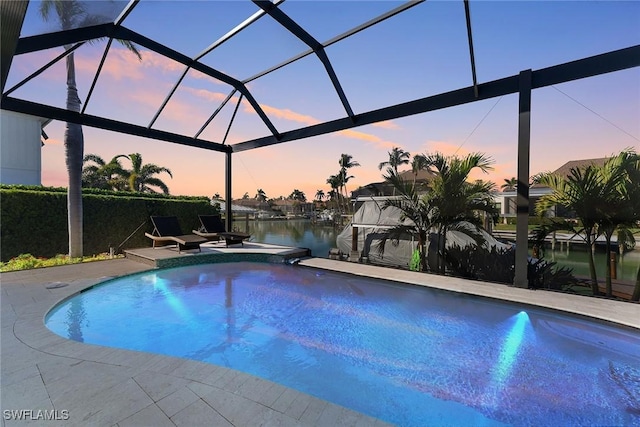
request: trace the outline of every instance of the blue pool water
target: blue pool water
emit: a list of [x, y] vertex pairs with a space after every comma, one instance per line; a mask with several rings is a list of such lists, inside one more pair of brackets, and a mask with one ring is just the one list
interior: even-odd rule
[[287, 265], [243, 262], [185, 267], [148, 272], [113, 280], [70, 298], [53, 309], [46, 317], [46, 326], [59, 335], [77, 341], [194, 359], [248, 372], [401, 426], [448, 425], [511, 425], [546, 426], [595, 425], [640, 425], [640, 332], [545, 311], [429, 289]]

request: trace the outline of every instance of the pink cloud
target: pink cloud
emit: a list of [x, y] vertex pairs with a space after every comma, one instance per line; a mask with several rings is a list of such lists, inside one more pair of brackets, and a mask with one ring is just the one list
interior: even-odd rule
[[379, 137], [375, 135], [350, 129], [337, 132], [338, 135], [346, 136], [346, 137], [372, 143], [381, 148], [388, 149], [392, 148], [398, 144], [396, 144], [390, 141], [384, 141]]
[[372, 124], [372, 126], [378, 127], [386, 129], [395, 130], [401, 129], [401, 127], [394, 122], [390, 120], [386, 121], [385, 121]]
[[[208, 101], [217, 102], [221, 102], [225, 100], [228, 95], [223, 93], [218, 92], [214, 92], [204, 89], [196, 89], [191, 87], [185, 86], [183, 89], [192, 94]], [[234, 97], [232, 98], [236, 98], [236, 103], [238, 98]]]
[[[288, 109], [280, 109], [263, 104], [260, 104], [260, 106], [266, 114], [278, 118], [297, 122], [302, 123], [307, 125], [311, 125], [318, 124], [320, 121], [310, 116], [301, 114]], [[254, 111], [248, 102], [245, 105], [245, 109], [249, 109], [253, 112]]]
[[[259, 104], [265, 113], [269, 116], [297, 122], [309, 126], [320, 123], [321, 121], [311, 116], [300, 114], [288, 109], [281, 109], [264, 104]], [[396, 145], [392, 142], [386, 141], [375, 135], [350, 129], [347, 129], [330, 135], [334, 136], [339, 135], [352, 139], [355, 139], [372, 143], [383, 148], [390, 148]], [[249, 103], [244, 100], [244, 108], [245, 112], [255, 113], [255, 112]], [[386, 122], [390, 123], [381, 127], [394, 126], [390, 122]]]

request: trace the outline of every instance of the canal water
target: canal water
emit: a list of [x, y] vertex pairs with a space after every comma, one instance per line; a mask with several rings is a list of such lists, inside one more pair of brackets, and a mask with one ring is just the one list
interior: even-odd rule
[[[313, 256], [327, 258], [330, 249], [336, 247], [336, 236], [341, 232], [342, 228], [335, 228], [331, 225], [313, 224], [310, 220], [248, 221], [248, 227], [253, 241], [288, 246], [307, 248], [311, 250]], [[565, 250], [552, 251], [548, 248], [544, 255], [547, 260], [554, 261], [560, 266], [572, 267], [574, 276], [589, 276], [587, 252], [573, 247], [569, 251]], [[637, 270], [640, 265], [640, 250], [637, 249], [618, 257], [617, 270], [617, 278], [622, 280], [635, 282]], [[598, 277], [605, 278], [605, 273], [607, 258], [604, 252], [598, 251], [595, 255], [596, 270]], [[234, 228], [244, 231], [247, 224], [243, 221], [235, 221]]]

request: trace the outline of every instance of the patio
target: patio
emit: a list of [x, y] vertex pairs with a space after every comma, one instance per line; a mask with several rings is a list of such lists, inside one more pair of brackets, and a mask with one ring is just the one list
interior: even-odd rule
[[[209, 425], [224, 426], [269, 425], [301, 426], [326, 425], [381, 426], [385, 423], [271, 382], [226, 368], [189, 360], [85, 344], [64, 339], [52, 333], [44, 326], [43, 319], [48, 310], [60, 300], [107, 278], [149, 270], [149, 265], [127, 259], [105, 261], [2, 274], [2, 334], [1, 338], [2, 378], [2, 410], [34, 411], [23, 416], [37, 418], [37, 410], [52, 411], [59, 421], [47, 421], [42, 418], [34, 424], [58, 425], [179, 426]], [[24, 421], [3, 419], [3, 426], [23, 425]]]
[[[306, 426], [325, 425], [380, 426], [386, 423], [266, 380], [226, 368], [184, 359], [85, 344], [64, 339], [50, 332], [44, 325], [43, 317], [57, 302], [83, 289], [110, 278], [152, 269], [150, 265], [130, 259], [116, 259], [105, 261], [7, 273], [2, 273], [2, 337], [0, 355], [2, 359], [2, 410], [31, 411], [21, 415], [36, 418], [39, 410], [51, 412], [59, 421], [41, 421], [51, 425], [181, 426], [202, 425], [291, 425]], [[551, 299], [548, 293], [454, 278], [317, 258], [305, 258], [299, 265], [421, 285], [427, 280], [432, 287], [551, 308], [620, 324], [640, 329], [640, 305], [555, 293]], [[182, 253], [169, 249], [139, 249], [138, 254], [151, 254], [160, 260], [176, 259], [189, 264], [198, 258], [199, 253]], [[215, 252], [224, 257], [260, 252], [249, 243], [246, 247], [206, 249], [199, 259], [206, 260]], [[292, 248], [265, 247], [261, 253], [270, 256], [275, 252], [297, 254]], [[24, 421], [3, 419], [3, 425], [16, 425]]]

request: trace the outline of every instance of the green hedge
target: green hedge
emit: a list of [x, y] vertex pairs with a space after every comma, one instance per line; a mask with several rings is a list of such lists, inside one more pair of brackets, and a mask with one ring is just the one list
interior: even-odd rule
[[[217, 208], [211, 206], [207, 197], [184, 197], [176, 198], [169, 196], [125, 193], [121, 192], [96, 192], [83, 190], [83, 214], [84, 220], [83, 243], [83, 251], [86, 256], [101, 253], [108, 252], [110, 247], [121, 250], [129, 248], [150, 246], [151, 242], [143, 233], [153, 231], [149, 216], [154, 215], [173, 215], [178, 217], [183, 233], [188, 233], [199, 225], [198, 214], [216, 214]], [[0, 235], [1, 261], [5, 262], [20, 254], [29, 253], [38, 257], [50, 257], [68, 252], [67, 203], [66, 191], [41, 187], [14, 187], [3, 185], [0, 189]], [[133, 233], [132, 238], [127, 239]]]

